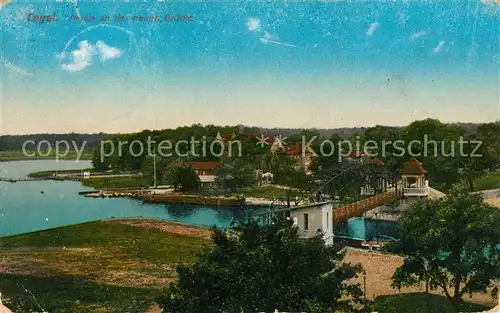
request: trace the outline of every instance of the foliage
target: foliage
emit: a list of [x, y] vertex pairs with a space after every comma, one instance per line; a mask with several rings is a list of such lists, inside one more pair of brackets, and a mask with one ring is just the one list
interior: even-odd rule
[[62, 150], [60, 155], [56, 155], [55, 148], [51, 151], [40, 149], [40, 151], [31, 151], [27, 150], [23, 152], [22, 150], [18, 150], [0, 151], [0, 161], [10, 161], [29, 160], [33, 160], [35, 159], [40, 160], [44, 159], [48, 160], [52, 159], [53, 160], [57, 159], [60, 160], [92, 160], [93, 154], [92, 149], [85, 149], [82, 153], [82, 151], [77, 152], [74, 150], [70, 150], [67, 155], [61, 155], [66, 151]]
[[257, 178], [255, 169], [250, 164], [246, 164], [240, 159], [232, 159], [220, 166], [216, 170], [216, 182], [220, 187], [235, 193], [238, 189], [248, 187], [254, 186]]
[[[71, 133], [61, 134], [50, 134], [46, 133], [44, 134], [18, 135], [4, 135], [0, 136], [0, 151], [4, 151], [8, 150], [12, 151], [16, 150], [22, 152], [23, 146], [26, 142], [33, 141], [36, 143], [33, 147], [41, 141], [48, 141], [52, 147], [55, 147], [57, 142], [68, 142], [71, 146], [75, 146], [79, 149], [83, 148], [85, 149], [89, 148], [92, 149], [98, 146], [105, 135], [104, 133], [88, 134]], [[74, 147], [70, 147], [73, 151]]]
[[410, 210], [406, 212], [399, 222], [399, 236], [400, 240], [393, 244], [390, 250], [405, 256], [404, 264], [395, 271], [393, 278], [393, 286], [399, 288], [416, 284], [420, 282], [427, 282], [431, 289], [442, 289], [457, 312], [463, 296], [475, 292], [486, 292], [495, 279], [500, 278], [500, 229], [497, 224], [500, 219], [500, 212], [484, 203], [480, 194], [468, 194], [459, 190], [454, 190], [449, 196], [443, 199], [416, 203]]
[[196, 172], [191, 166], [177, 165], [173, 164], [169, 166], [166, 172], [165, 181], [169, 183], [173, 187], [175, 191], [188, 192], [199, 191], [201, 187], [200, 179]]
[[428, 179], [436, 186], [441, 189], [450, 189], [459, 179], [458, 162], [459, 150], [457, 146], [460, 140], [460, 137], [464, 135], [465, 131], [461, 128], [452, 124], [442, 124], [439, 120], [431, 119], [420, 120], [413, 122], [404, 128], [402, 137], [404, 140], [406, 148], [408, 148], [409, 143], [416, 140], [421, 144], [411, 145], [411, 151], [407, 151], [403, 157], [406, 160], [414, 156], [416, 156], [428, 173]]
[[[371, 154], [368, 159], [377, 157], [385, 163], [384, 173], [369, 173], [364, 169], [360, 171], [344, 171], [349, 167], [353, 167], [355, 162], [347, 164], [339, 160], [339, 146], [334, 147], [334, 153], [330, 156], [318, 155], [310, 169], [313, 173], [313, 179], [319, 187], [329, 181], [324, 187], [323, 191], [328, 194], [345, 198], [358, 198], [360, 188], [370, 176], [385, 176], [390, 185], [399, 180], [399, 171], [405, 162], [414, 157], [421, 161], [428, 174], [428, 178], [433, 187], [445, 191], [464, 180], [473, 189], [473, 182], [487, 170], [500, 162], [500, 122], [484, 124], [471, 128], [470, 125], [446, 124], [432, 118], [413, 122], [405, 127], [390, 127], [377, 125], [357, 133], [349, 132], [352, 145], [358, 142], [362, 145], [373, 141], [377, 143], [378, 151], [358, 151]], [[294, 184], [290, 177], [298, 175], [296, 160], [281, 152], [273, 153], [266, 147], [259, 145], [256, 137], [263, 133], [270, 136], [278, 134], [278, 130], [266, 130], [238, 125], [234, 126], [194, 125], [156, 131], [145, 130], [139, 133], [114, 135], [101, 139], [113, 141], [116, 148], [119, 142], [132, 142], [138, 140], [146, 147], [149, 136], [157, 143], [166, 139], [174, 146], [181, 141], [193, 137], [199, 140], [205, 138], [207, 145], [215, 141], [218, 133], [227, 139], [240, 142], [236, 145], [232, 145], [232, 155], [228, 150], [229, 141], [224, 142], [225, 154], [220, 155], [202, 155], [193, 153], [190, 145], [181, 144], [179, 153], [187, 152], [182, 161], [220, 161], [224, 163], [232, 163], [238, 149], [241, 154], [239, 158], [241, 166], [273, 172], [276, 184], [285, 185]], [[116, 171], [131, 170], [149, 170], [151, 160], [146, 159], [146, 153], [136, 157], [131, 157], [131, 147], [126, 143], [122, 148], [122, 156], [118, 155], [117, 148], [110, 157], [100, 158], [100, 149], [95, 150], [93, 160], [95, 168], [101, 170], [112, 169]], [[279, 131], [288, 137], [285, 141], [289, 146], [301, 142], [303, 135], [307, 143], [314, 138], [311, 146], [314, 151], [319, 152], [323, 141], [328, 138], [333, 143], [341, 142], [340, 131], [332, 135], [331, 131], [313, 129], [309, 130], [293, 130]], [[468, 158], [460, 155], [460, 141], [462, 135], [466, 140], [479, 140], [483, 142], [481, 149], [484, 158]], [[172, 157], [164, 156], [158, 147], [153, 144], [152, 151], [170, 162]], [[228, 189], [234, 189], [234, 181], [221, 181], [221, 185], [227, 185]], [[156, 177], [166, 176], [161, 173], [166, 167], [160, 166]], [[103, 148], [108, 155], [111, 151], [110, 145], [103, 144]], [[421, 143], [412, 145], [410, 154], [408, 144], [416, 140]], [[472, 145], [465, 145], [464, 150], [471, 152]], [[196, 144], [194, 150], [198, 151], [200, 144]], [[348, 146], [342, 145], [345, 151]]]
[[477, 136], [487, 150], [489, 155], [494, 159], [495, 164], [500, 164], [500, 120], [495, 122], [479, 125], [477, 131]]
[[[441, 313], [450, 313], [454, 311], [445, 297], [437, 295], [422, 293], [411, 293], [409, 294], [386, 295], [377, 297], [374, 302], [374, 307], [372, 311], [376, 312], [393, 313], [434, 313], [432, 312]], [[461, 304], [462, 312], [482, 312], [490, 308], [480, 305], [465, 302]]]
[[[141, 167], [141, 172], [151, 186], [154, 185], [154, 180], [155, 158], [152, 156], [146, 156], [142, 162]], [[171, 165], [172, 159], [164, 158], [160, 157], [156, 157], [156, 179], [157, 185], [160, 185], [164, 182], [169, 181], [166, 175], [167, 173], [165, 170], [170, 163]]]
[[[213, 235], [213, 247], [207, 248], [193, 265], [184, 265], [177, 268], [179, 278], [178, 282], [170, 284], [165, 295], [159, 302], [165, 312], [177, 313], [186, 312], [192, 313], [229, 312], [271, 312], [277, 309], [284, 311], [302, 311], [308, 309], [329, 308], [325, 311], [349, 307], [353, 302], [357, 302], [362, 293], [358, 285], [351, 285], [346, 282], [355, 277], [361, 270], [360, 266], [353, 266], [349, 264], [341, 264], [344, 256], [338, 247], [326, 247], [320, 236], [306, 240], [299, 239], [297, 231], [290, 221], [278, 220], [273, 224], [263, 227], [252, 221], [233, 228], [233, 235], [229, 236], [221, 230], [215, 229]], [[352, 300], [346, 300], [350, 296]]]

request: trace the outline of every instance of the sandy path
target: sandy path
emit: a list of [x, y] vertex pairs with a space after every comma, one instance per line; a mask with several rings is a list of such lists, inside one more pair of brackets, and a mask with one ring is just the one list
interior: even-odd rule
[[160, 230], [172, 234], [200, 238], [210, 240], [212, 232], [210, 228], [206, 228], [195, 226], [178, 223], [145, 218], [136, 218], [132, 219], [113, 219], [104, 221], [107, 223], [112, 223], [123, 224], [135, 227], [141, 227]]

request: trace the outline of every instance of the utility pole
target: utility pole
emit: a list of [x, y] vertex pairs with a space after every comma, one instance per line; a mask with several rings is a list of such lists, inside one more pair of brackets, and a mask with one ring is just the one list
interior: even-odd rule
[[157, 181], [156, 164], [156, 153], [154, 153], [153, 158], [153, 173], [154, 187], [156, 190], [157, 185]]
[[364, 297], [364, 308], [365, 312], [369, 312], [367, 310], [367, 301], [366, 284], [366, 272], [367, 271], [363, 270], [363, 287], [364, 291], [363, 289]]

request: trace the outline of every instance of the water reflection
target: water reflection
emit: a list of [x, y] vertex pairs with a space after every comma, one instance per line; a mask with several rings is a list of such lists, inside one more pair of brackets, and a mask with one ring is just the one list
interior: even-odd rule
[[388, 221], [376, 220], [360, 218], [352, 218], [345, 222], [339, 223], [335, 226], [334, 231], [335, 235], [339, 236], [343, 236], [355, 239], [365, 240], [369, 240], [380, 239], [388, 237], [396, 237], [397, 235], [396, 223]]
[[[115, 217], [120, 218], [143, 217], [167, 220], [193, 225], [214, 226], [221, 228], [229, 227], [232, 221], [245, 221], [245, 209], [238, 206], [232, 207], [218, 207], [187, 205], [166, 205], [145, 203], [139, 200], [122, 198], [88, 198], [81, 196], [77, 192], [89, 189], [77, 182], [61, 181], [39, 181], [35, 182], [0, 183], [0, 236], [5, 236], [46, 229], [54, 227]], [[90, 162], [84, 162], [77, 164], [73, 161], [47, 161], [30, 161], [4, 162], [0, 163], [0, 169], [8, 177], [23, 177], [31, 172], [44, 170], [82, 168], [90, 167]]]

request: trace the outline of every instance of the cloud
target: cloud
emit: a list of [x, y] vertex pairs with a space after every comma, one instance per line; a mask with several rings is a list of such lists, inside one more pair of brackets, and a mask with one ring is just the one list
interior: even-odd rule
[[[69, 58], [71, 58], [71, 63], [67, 64], [62, 64], [63, 69], [69, 72], [76, 72], [81, 71], [88, 67], [92, 64], [94, 55], [97, 55], [102, 62], [118, 58], [122, 55], [123, 51], [113, 47], [109, 46], [103, 41], [98, 41], [94, 46], [85, 39], [78, 44], [79, 48], [71, 51]], [[56, 57], [63, 59], [68, 56], [65, 54], [61, 54]]]
[[96, 44], [97, 49], [99, 54], [99, 57], [101, 61], [105, 61], [118, 58], [122, 55], [122, 51], [116, 48], [107, 45], [102, 41], [98, 41]]
[[427, 32], [425, 31], [421, 31], [413, 34], [409, 37], [411, 41], [412, 40], [415, 40], [425, 35], [426, 35]]
[[13, 63], [7, 60], [2, 56], [3, 66], [8, 69], [10, 73], [13, 73], [18, 75], [27, 76], [31, 76], [32, 74], [21, 68], [17, 66]]
[[371, 24], [370, 25], [368, 29], [366, 34], [368, 35], [366, 36], [372, 36], [376, 30], [379, 26], [379, 24], [380, 23], [376, 22]]
[[247, 27], [248, 25], [248, 30], [252, 32], [256, 32], [260, 31], [261, 24], [260, 19], [256, 18], [248, 18]]
[[435, 47], [433, 51], [435, 52], [433, 53], [439, 53], [445, 44], [447, 42], [443, 41], [440, 41], [438, 45]]
[[[86, 40], [79, 43], [79, 49], [76, 49], [71, 52], [72, 63], [68, 64], [63, 64], [62, 67], [65, 71], [74, 72], [80, 71], [86, 68], [92, 64], [92, 56], [95, 52], [95, 48]], [[65, 56], [60, 56], [63, 57]]]

